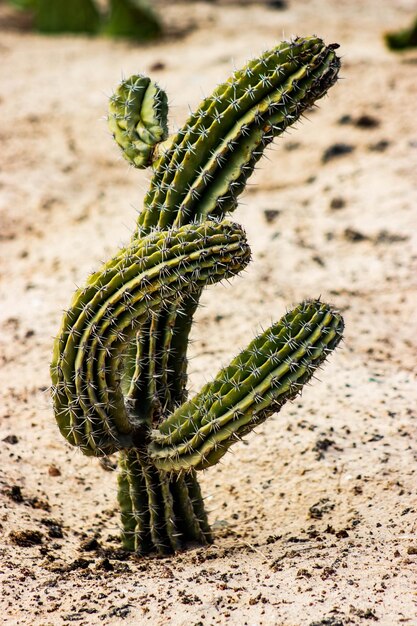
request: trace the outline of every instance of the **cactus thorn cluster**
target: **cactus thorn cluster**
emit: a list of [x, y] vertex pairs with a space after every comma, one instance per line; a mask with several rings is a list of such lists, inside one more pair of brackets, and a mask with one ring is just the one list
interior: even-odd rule
[[122, 540], [125, 548], [143, 554], [154, 552], [162, 554], [179, 550], [189, 542], [208, 543], [212, 538], [196, 473], [217, 463], [229, 448], [297, 395], [342, 338], [343, 320], [337, 310], [319, 300], [305, 300], [257, 337], [192, 398], [187, 399], [187, 345], [193, 318], [204, 286], [238, 275], [250, 261], [250, 249], [243, 229], [226, 217], [237, 206], [238, 198], [268, 144], [287, 129], [336, 82], [340, 63], [335, 53], [336, 44], [327, 46], [316, 36], [284, 42], [250, 62], [204, 100], [179, 131], [168, 138], [168, 109], [166, 93], [146, 76], [135, 75], [122, 82], [110, 100], [108, 124], [124, 157], [136, 168], [152, 167], [152, 180], [131, 241], [76, 290], [55, 342], [51, 368], [55, 417], [63, 436], [86, 455], [101, 456], [119, 452], [119, 499], [122, 521]]

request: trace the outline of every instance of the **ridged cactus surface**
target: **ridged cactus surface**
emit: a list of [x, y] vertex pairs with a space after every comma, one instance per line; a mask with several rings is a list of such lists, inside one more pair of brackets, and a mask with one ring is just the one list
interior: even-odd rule
[[150, 416], [139, 409], [131, 414], [125, 403], [133, 380], [139, 379], [143, 363], [139, 361], [124, 362], [130, 344], [145, 321], [160, 310], [161, 306], [178, 305], [181, 298], [199, 291], [205, 285], [233, 276], [248, 263], [250, 252], [241, 228], [231, 223], [207, 221], [201, 224], [189, 225], [175, 230], [157, 231], [134, 242], [90, 277], [86, 286], [76, 292], [70, 307], [64, 316], [55, 355], [52, 376], [56, 391], [54, 399], [56, 416], [61, 431], [70, 443], [81, 447], [85, 454], [103, 456], [134, 445], [135, 427], [142, 422], [151, 424]]
[[327, 305], [317, 301], [305, 301], [260, 335], [226, 367], [219, 372], [216, 378], [205, 386], [197, 396], [185, 403], [163, 422], [155, 433], [150, 449], [151, 456], [158, 468], [177, 471], [191, 469], [203, 469], [217, 462], [234, 442], [249, 432], [272, 414], [279, 411], [283, 404], [296, 396], [320, 364], [339, 342], [343, 329], [342, 317]]
[[89, 455], [100, 456], [119, 451], [119, 502], [121, 509], [123, 546], [139, 553], [177, 551], [189, 542], [208, 543], [212, 538], [195, 472], [217, 463], [232, 445], [297, 395], [342, 337], [343, 321], [337, 310], [319, 300], [305, 300], [259, 336], [193, 398], [187, 401], [186, 353], [192, 321], [203, 287], [238, 274], [250, 261], [250, 250], [242, 228], [224, 217], [237, 206], [237, 199], [265, 148], [335, 83], [340, 64], [333, 45], [327, 46], [318, 37], [308, 37], [282, 43], [246, 65], [205, 99], [177, 133], [167, 138], [167, 98], [163, 90], [145, 76], [135, 75], [122, 82], [110, 101], [109, 126], [125, 158], [135, 167], [153, 167], [153, 177], [131, 242], [89, 278], [85, 286], [75, 293], [55, 343], [51, 369], [55, 415], [63, 437]]
[[168, 108], [167, 95], [158, 86], [147, 77], [140, 75], [134, 75], [122, 83], [117, 92], [110, 98], [108, 122], [115, 140], [122, 150], [123, 156], [136, 167], [140, 168], [152, 165], [154, 148], [168, 137], [168, 128], [167, 124]]

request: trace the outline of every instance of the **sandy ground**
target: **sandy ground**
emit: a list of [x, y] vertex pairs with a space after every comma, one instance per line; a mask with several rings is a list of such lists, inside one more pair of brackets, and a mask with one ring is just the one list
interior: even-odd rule
[[[171, 36], [151, 46], [76, 37], [43, 38], [24, 30], [24, 22], [9, 19], [10, 11], [0, 6], [0, 117], [1, 373], [0, 406], [0, 622], [9, 625], [238, 625], [316, 626], [417, 624], [416, 599], [417, 538], [415, 377], [416, 334], [412, 327], [417, 283], [411, 267], [417, 257], [415, 208], [417, 199], [416, 52], [398, 56], [385, 51], [380, 33], [408, 22], [413, 2], [386, 0], [314, 0], [304, 3], [291, 0], [289, 10], [279, 11], [260, 5], [177, 3], [162, 8]], [[285, 36], [314, 33], [341, 44], [343, 79], [310, 115], [270, 150], [252, 180], [234, 218], [245, 225], [255, 258], [247, 272], [229, 285], [206, 289], [193, 334], [190, 386], [194, 391], [254, 335], [256, 330], [281, 316], [287, 305], [319, 295], [340, 307], [346, 319], [346, 341], [302, 397], [266, 423], [200, 478], [216, 533], [215, 545], [168, 558], [136, 558], [120, 552], [113, 458], [106, 468], [65, 445], [55, 425], [48, 394], [51, 343], [75, 285], [128, 238], [147, 186], [148, 175], [131, 169], [121, 160], [103, 121], [107, 97], [120, 77], [136, 71], [151, 73], [170, 94], [172, 128], [184, 121], [188, 109], [247, 58]], [[326, 160], [325, 151], [338, 142], [351, 146], [351, 152]], [[277, 211], [269, 221], [265, 210]]]

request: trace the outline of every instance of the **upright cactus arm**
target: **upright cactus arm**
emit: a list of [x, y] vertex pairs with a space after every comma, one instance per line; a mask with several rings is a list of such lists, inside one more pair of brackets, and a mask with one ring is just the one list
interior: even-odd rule
[[225, 221], [190, 225], [175, 230], [157, 231], [138, 241], [122, 251], [89, 279], [86, 287], [77, 291], [70, 308], [63, 319], [60, 333], [55, 344], [51, 369], [56, 417], [62, 433], [71, 444], [80, 446], [84, 453], [98, 456], [110, 454], [119, 449], [133, 447], [136, 429], [144, 422], [150, 424], [152, 416], [146, 414], [130, 416], [125, 405], [125, 394], [130, 382], [124, 385], [123, 369], [124, 357], [132, 339], [145, 320], [160, 310], [162, 305], [177, 302], [183, 297], [199, 291], [205, 284], [213, 283], [238, 273], [249, 262], [250, 252], [242, 228]]
[[171, 306], [164, 306], [145, 323], [138, 333], [136, 345], [131, 345], [132, 353], [136, 366], [132, 374], [128, 398], [133, 410], [138, 411], [145, 403], [152, 413], [169, 414], [186, 399], [187, 365], [186, 352], [194, 314], [198, 306], [201, 291], [196, 292], [191, 296], [182, 298]]
[[307, 37], [284, 43], [247, 64], [242, 70], [236, 71], [228, 81], [218, 86], [212, 95], [204, 100], [170, 142], [170, 146], [158, 162], [139, 220], [140, 234], [155, 226], [164, 228], [174, 224], [179, 225], [214, 215], [219, 216], [236, 209], [238, 196], [243, 190], [246, 182], [267, 145], [298, 119], [305, 110], [326, 93], [336, 80], [340, 62], [334, 51], [337, 45], [326, 46], [320, 38]]
[[215, 464], [233, 443], [239, 440], [273, 413], [279, 411], [283, 404], [297, 395], [319, 366], [340, 341], [343, 331], [343, 321], [339, 313], [320, 301], [306, 301], [288, 313], [277, 323], [260, 335], [192, 399], [185, 403], [163, 422], [154, 434], [151, 446], [151, 457], [159, 469], [176, 472], [192, 468], [199, 470]]
[[168, 136], [168, 128], [167, 124], [168, 106], [166, 93], [155, 83], [145, 76], [141, 75], [134, 75], [122, 82], [117, 90], [110, 99], [108, 121], [110, 129], [116, 142], [119, 146], [125, 159], [138, 168], [145, 168], [152, 164], [154, 151], [157, 145], [164, 141]]

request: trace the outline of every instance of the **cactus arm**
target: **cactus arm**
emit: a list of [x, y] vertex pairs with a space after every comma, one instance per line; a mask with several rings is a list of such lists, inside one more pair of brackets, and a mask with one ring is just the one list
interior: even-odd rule
[[160, 159], [145, 201], [145, 207], [138, 220], [141, 233], [154, 226], [165, 227], [173, 223], [182, 224], [200, 215], [222, 214], [235, 208], [236, 198], [261, 155], [265, 146], [299, 118], [303, 111], [326, 93], [336, 79], [340, 63], [334, 52], [335, 46], [325, 46], [321, 39], [311, 37], [283, 43], [234, 74], [229, 81], [219, 86], [212, 96], [206, 98], [171, 141], [171, 146]]
[[203, 469], [217, 462], [233, 443], [249, 432], [296, 395], [329, 353], [336, 347], [342, 336], [343, 322], [339, 313], [319, 301], [305, 301], [258, 337], [225, 368], [221, 370], [215, 379], [204, 387], [198, 395], [184, 404], [162, 423], [154, 434], [150, 450], [156, 466], [167, 471], [186, 470], [190, 468]]
[[198, 307], [201, 291], [194, 293], [192, 298], [188, 296], [182, 300], [180, 312], [176, 311], [172, 321], [172, 329], [171, 350], [169, 355], [168, 364], [169, 386], [172, 390], [172, 396], [176, 406], [182, 404], [185, 400], [187, 396], [186, 388], [187, 380], [187, 365], [188, 363], [186, 355], [188, 346], [189, 336], [193, 321], [193, 317]]
[[199, 291], [203, 285], [229, 277], [240, 271], [249, 261], [250, 252], [241, 228], [227, 221], [219, 223], [208, 222], [175, 230], [156, 232], [141, 240], [127, 250], [121, 251], [118, 256], [91, 277], [88, 286], [76, 293], [70, 309], [64, 318], [60, 334], [56, 341], [51, 372], [55, 390], [55, 409], [61, 431], [72, 444], [81, 446], [84, 453], [98, 455], [109, 454], [120, 448], [130, 447], [133, 428], [131, 416], [127, 413], [121, 386], [121, 372], [126, 351], [136, 332], [148, 317], [161, 308], [161, 304], [177, 300], [179, 295]]
[[145, 76], [141, 75], [134, 75], [120, 83], [114, 94], [110, 98], [109, 105], [108, 124], [115, 140], [122, 152], [123, 157], [131, 163], [135, 168], [145, 168], [152, 164], [155, 147], [166, 140], [168, 136], [168, 129], [167, 122], [168, 108], [167, 95], [158, 85]]

